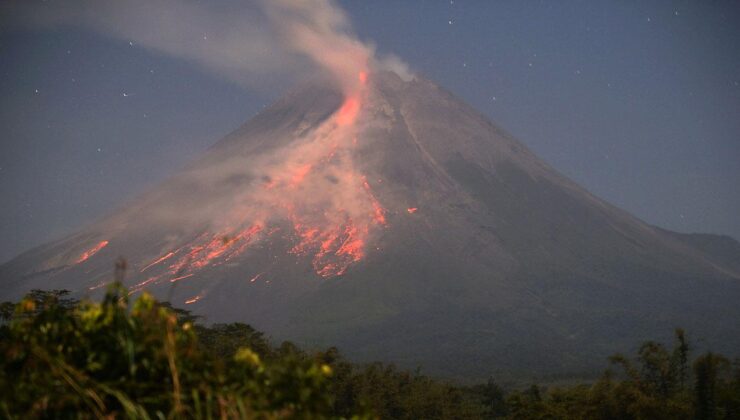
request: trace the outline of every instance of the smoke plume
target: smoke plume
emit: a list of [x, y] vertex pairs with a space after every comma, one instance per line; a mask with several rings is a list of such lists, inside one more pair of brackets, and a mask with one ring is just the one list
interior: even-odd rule
[[375, 60], [374, 47], [357, 39], [345, 13], [330, 0], [270, 0], [203, 2], [188, 0], [87, 0], [48, 1], [23, 0], [7, 3], [0, 8], [5, 16], [14, 16], [15, 21], [5, 23], [36, 27], [75, 26], [93, 30], [127, 42], [191, 62], [247, 88], [259, 88], [279, 80], [295, 80], [317, 70], [332, 76], [346, 93], [357, 88], [357, 73], [363, 68], [380, 66], [378, 63], [394, 62], [393, 69], [404, 76], [409, 70], [396, 59]]

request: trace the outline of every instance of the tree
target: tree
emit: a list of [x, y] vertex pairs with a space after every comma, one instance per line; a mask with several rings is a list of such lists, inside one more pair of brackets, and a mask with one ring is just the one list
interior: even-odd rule
[[723, 417], [719, 411], [717, 398], [720, 376], [721, 372], [729, 367], [729, 361], [724, 357], [708, 352], [695, 360], [693, 367], [695, 378], [694, 395], [695, 393], [695, 417], [700, 420], [713, 420]]
[[[64, 293], [31, 293], [16, 305], [3, 330], [0, 346], [0, 416], [7, 418], [94, 418], [111, 417], [148, 418], [154, 417], [227, 418], [327, 418], [332, 416], [332, 395], [330, 391], [331, 367], [293, 353], [277, 359], [265, 359], [248, 347], [233, 348], [244, 343], [259, 344], [260, 335], [242, 324], [216, 329], [212, 336], [217, 338], [213, 351], [199, 342], [194, 325], [190, 322], [179, 320], [177, 314], [145, 293], [135, 302], [129, 302], [126, 289], [115, 283], [100, 303], [89, 301], [69, 301]], [[217, 351], [230, 355], [223, 358], [216, 355]]]

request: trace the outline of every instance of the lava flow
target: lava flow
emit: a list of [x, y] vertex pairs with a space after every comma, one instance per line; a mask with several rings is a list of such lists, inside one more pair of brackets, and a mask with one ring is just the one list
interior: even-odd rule
[[348, 97], [342, 106], [338, 111], [336, 121], [340, 126], [344, 126], [353, 124], [357, 117], [359, 111], [360, 105], [359, 99], [356, 97]]
[[247, 246], [251, 243], [257, 234], [262, 231], [263, 227], [261, 223], [257, 223], [232, 235], [225, 233], [212, 235], [204, 234], [197, 238], [195, 243], [191, 244], [187, 252], [168, 267], [168, 272], [175, 277], [169, 281], [176, 281], [190, 276], [195, 272], [213, 263], [217, 260], [227, 261], [234, 256], [239, 254], [245, 250]]
[[170, 258], [176, 254], [179, 250], [178, 248], [178, 250], [171, 252], [169, 252], [163, 256], [157, 259], [140, 270], [140, 272], [143, 272], [152, 267]]
[[[385, 210], [376, 198], [365, 176], [357, 172], [351, 153], [357, 142], [355, 125], [358, 117], [364, 92], [347, 96], [343, 104], [335, 114], [336, 127], [332, 128], [326, 136], [327, 141], [310, 143], [312, 151], [322, 150], [317, 163], [299, 168], [309, 167], [315, 171], [315, 179], [318, 183], [323, 178], [331, 178], [333, 182], [325, 184], [327, 197], [320, 195], [318, 201], [312, 197], [292, 196], [290, 202], [281, 204], [288, 210], [297, 242], [289, 252], [302, 256], [310, 256], [314, 271], [323, 278], [341, 276], [350, 266], [364, 258], [369, 235], [374, 227], [386, 225]], [[367, 79], [367, 73], [361, 72], [359, 78], [363, 87]], [[303, 181], [307, 176], [301, 171]]]
[[75, 261], [75, 265], [81, 263], [87, 260], [109, 244], [109, 241], [103, 240], [88, 250], [82, 253], [79, 258]]
[[[341, 276], [354, 264], [366, 257], [368, 242], [375, 229], [386, 225], [386, 211], [375, 196], [365, 176], [358, 171], [353, 157], [359, 131], [357, 125], [366, 91], [367, 73], [363, 72], [358, 77], [360, 84], [356, 90], [345, 94], [345, 100], [333, 115], [305, 136], [294, 140], [288, 147], [255, 158], [244, 170], [260, 181], [237, 188], [231, 202], [217, 222], [212, 223], [214, 233], [209, 229], [144, 264], [139, 272], [150, 271], [155, 273], [132, 288], [134, 292], [160, 281], [175, 282], [192, 277], [205, 267], [221, 265], [242, 254], [259, 242], [267, 240], [279, 231], [283, 231], [282, 237], [293, 242], [287, 252], [295, 256], [308, 258], [315, 273], [322, 278]], [[249, 281], [254, 282], [264, 274], [264, 270]], [[287, 220], [290, 231], [283, 230]]]

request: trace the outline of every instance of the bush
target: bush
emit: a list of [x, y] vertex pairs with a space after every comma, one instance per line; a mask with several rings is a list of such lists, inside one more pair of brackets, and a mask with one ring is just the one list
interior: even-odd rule
[[[123, 288], [116, 284], [99, 304], [89, 301], [77, 302], [66, 299], [66, 292], [34, 292], [16, 305], [12, 313], [3, 312], [4, 323], [0, 330], [0, 354], [3, 374], [0, 380], [0, 410], [6, 418], [88, 418], [92, 417], [167, 418], [175, 417], [198, 418], [326, 418], [332, 416], [333, 402], [329, 389], [332, 371], [331, 366], [294, 354], [287, 354], [275, 360], [265, 359], [258, 353], [265, 350], [258, 345], [254, 350], [248, 346], [260, 341], [233, 339], [244, 335], [230, 335], [231, 341], [217, 340], [214, 352], [199, 342], [193, 322], [180, 320], [174, 311], [145, 293], [131, 305]], [[216, 328], [205, 335], [211, 339], [221, 330]], [[243, 328], [236, 326], [237, 332], [244, 333]]]
[[69, 299], [67, 291], [34, 291], [17, 304], [0, 303], [0, 417], [11, 419], [40, 418], [177, 418], [320, 419], [325, 418], [462, 419], [740, 419], [740, 363], [712, 353], [703, 354], [690, 363], [688, 342], [682, 330], [676, 330], [676, 343], [670, 351], [658, 342], [644, 342], [634, 360], [618, 354], [610, 362], [621, 369], [617, 374], [609, 370], [594, 383], [548, 389], [536, 385], [507, 392], [490, 379], [486, 384], [462, 387], [379, 363], [357, 365], [344, 360], [335, 347], [310, 355], [288, 341], [274, 348], [262, 333], [243, 323], [200, 325], [191, 313], [157, 301], [147, 293], [132, 303], [119, 283], [110, 288], [101, 303]]

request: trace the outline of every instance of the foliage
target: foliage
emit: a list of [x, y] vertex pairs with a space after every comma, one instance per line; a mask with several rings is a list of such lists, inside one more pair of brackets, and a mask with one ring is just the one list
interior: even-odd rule
[[199, 325], [196, 316], [145, 295], [131, 303], [125, 290], [116, 284], [100, 303], [70, 299], [66, 291], [34, 291], [17, 304], [0, 303], [0, 418], [265, 418], [502, 419], [740, 419], [740, 363], [712, 353], [701, 354], [690, 363], [690, 346], [683, 331], [677, 329], [675, 346], [670, 350], [655, 341], [642, 344], [634, 360], [617, 354], [610, 359], [619, 372], [607, 370], [597, 382], [549, 389], [534, 385], [526, 389], [504, 390], [493, 381], [465, 388], [379, 363], [360, 365], [348, 362], [334, 347], [310, 355], [288, 341], [275, 348], [260, 331], [242, 323]]
[[635, 361], [621, 355], [610, 357], [612, 364], [621, 368], [621, 379], [617, 379], [612, 371], [607, 370], [599, 380], [589, 385], [584, 384], [563, 388], [557, 388], [543, 392], [535, 387], [525, 391], [514, 391], [506, 397], [506, 405], [501, 417], [509, 419], [656, 419], [740, 419], [740, 366], [737, 361], [734, 370], [726, 358], [709, 353], [699, 356], [693, 364], [693, 387], [689, 380], [689, 346], [684, 332], [679, 329], [676, 333], [676, 344], [670, 352], [661, 344], [650, 341], [641, 345]]
[[[331, 367], [304, 357], [288, 354], [273, 362], [262, 359], [259, 354], [245, 346], [232, 351], [229, 358], [219, 358], [199, 343], [192, 322], [179, 322], [175, 312], [159, 304], [147, 293], [132, 304], [128, 301], [126, 291], [115, 285], [101, 302], [68, 302], [60, 292], [34, 292], [15, 306], [14, 312], [1, 328], [0, 354], [3, 374], [0, 380], [0, 410], [6, 418], [63, 418], [125, 416], [131, 418], [224, 418], [330, 418], [332, 406], [330, 387]], [[242, 343], [236, 337], [231, 343]], [[229, 345], [220, 345], [221, 351]]]

